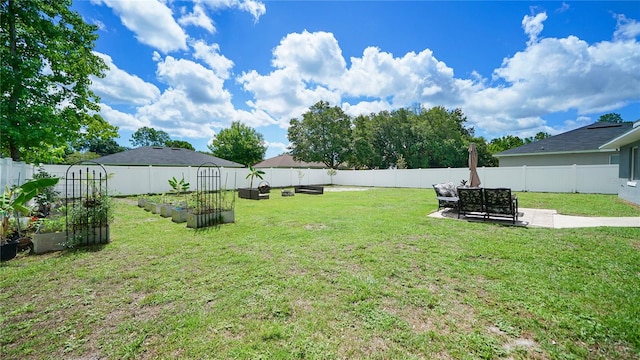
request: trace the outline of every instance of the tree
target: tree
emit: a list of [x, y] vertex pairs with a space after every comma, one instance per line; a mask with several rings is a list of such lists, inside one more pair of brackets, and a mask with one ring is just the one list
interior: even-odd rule
[[526, 138], [524, 139], [524, 143], [527, 144], [531, 143], [551, 137], [551, 134], [550, 134], [546, 132], [538, 132], [535, 136]]
[[604, 122], [619, 123], [623, 123], [624, 121], [619, 113], [609, 113], [607, 114], [601, 115], [597, 121]]
[[29, 158], [38, 160], [38, 150], [47, 147], [57, 149], [63, 148], [83, 134], [95, 117], [88, 114], [99, 110], [97, 96], [90, 90], [91, 76], [103, 77], [107, 67], [102, 59], [93, 53], [96, 39], [97, 26], [86, 24], [78, 13], [70, 10], [71, 0], [38, 0], [24, 1], [6, 0], [0, 4], [1, 41], [0, 52], [0, 86], [2, 93], [0, 101], [0, 150], [9, 154], [14, 161]]
[[241, 123], [238, 121], [234, 121], [229, 128], [221, 130], [212, 140], [211, 144], [208, 147], [214, 156], [246, 165], [252, 165], [262, 160], [266, 152], [266, 148], [264, 144], [263, 136], [254, 129]]
[[495, 154], [506, 150], [524, 145], [524, 141], [520, 138], [516, 136], [511, 135], [507, 135], [499, 138], [495, 138], [491, 140], [488, 147], [491, 154]]
[[180, 140], [167, 140], [169, 141], [165, 142], [165, 146], [175, 148], [181, 148], [190, 150], [195, 151], [195, 149], [189, 142]]
[[145, 127], [140, 128], [132, 134], [130, 141], [134, 147], [153, 146], [165, 146], [166, 143], [171, 140], [169, 136], [166, 132], [145, 126]]
[[98, 138], [94, 138], [86, 142], [85, 146], [80, 150], [85, 150], [89, 152], [92, 152], [100, 156], [104, 156], [124, 151], [127, 149], [116, 142], [113, 138], [105, 139]]
[[292, 119], [288, 131], [288, 138], [291, 143], [290, 150], [294, 159], [309, 162], [321, 162], [330, 168], [335, 169], [342, 163], [352, 158], [351, 141], [351, 118], [347, 115], [338, 106], [330, 107], [328, 102], [320, 101], [303, 114], [302, 120]]

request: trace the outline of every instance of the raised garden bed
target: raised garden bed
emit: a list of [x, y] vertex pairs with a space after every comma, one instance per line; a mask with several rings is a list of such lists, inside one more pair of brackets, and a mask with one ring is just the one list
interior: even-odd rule
[[298, 186], [294, 186], [294, 189], [295, 193], [299, 193], [317, 195], [323, 194], [324, 190], [324, 186], [314, 185], [296, 185]]

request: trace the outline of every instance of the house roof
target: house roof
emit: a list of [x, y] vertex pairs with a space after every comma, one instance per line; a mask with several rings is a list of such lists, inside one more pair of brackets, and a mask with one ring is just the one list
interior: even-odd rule
[[602, 145], [623, 134], [633, 127], [631, 123], [619, 123], [597, 122], [592, 124], [560, 134], [541, 140], [530, 143], [495, 154], [494, 156], [499, 157], [530, 155], [538, 155], [566, 153], [593, 152], [599, 152]]
[[186, 149], [178, 148], [150, 146], [146, 146], [104, 156], [93, 160], [98, 163], [105, 165], [119, 165], [142, 166], [147, 165], [164, 166], [198, 166], [202, 164], [211, 162], [222, 167], [244, 167], [244, 165], [210, 155]]
[[272, 158], [266, 159], [258, 163], [253, 166], [255, 168], [324, 168], [328, 167], [324, 164], [319, 162], [311, 162], [295, 161], [291, 154], [285, 153]]
[[618, 149], [622, 146], [629, 144], [636, 141], [640, 141], [640, 121], [636, 122], [631, 130], [611, 140], [600, 147], [600, 149]]

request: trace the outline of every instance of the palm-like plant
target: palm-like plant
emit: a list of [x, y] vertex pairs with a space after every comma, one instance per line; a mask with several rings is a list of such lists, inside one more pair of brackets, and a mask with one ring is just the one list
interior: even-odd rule
[[246, 177], [246, 179], [250, 179], [250, 188], [253, 188], [253, 182], [254, 178], [259, 178], [257, 179], [263, 180], [262, 174], [264, 176], [265, 172], [259, 169], [256, 169], [249, 165], [249, 173]]

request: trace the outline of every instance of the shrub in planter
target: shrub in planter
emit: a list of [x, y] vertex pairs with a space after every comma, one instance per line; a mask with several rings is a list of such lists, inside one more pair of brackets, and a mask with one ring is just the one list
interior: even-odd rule
[[103, 244], [109, 242], [109, 224], [113, 221], [112, 200], [109, 196], [103, 196], [98, 194], [72, 206], [67, 210], [68, 226], [68, 232], [67, 247], [74, 247], [80, 245]]

